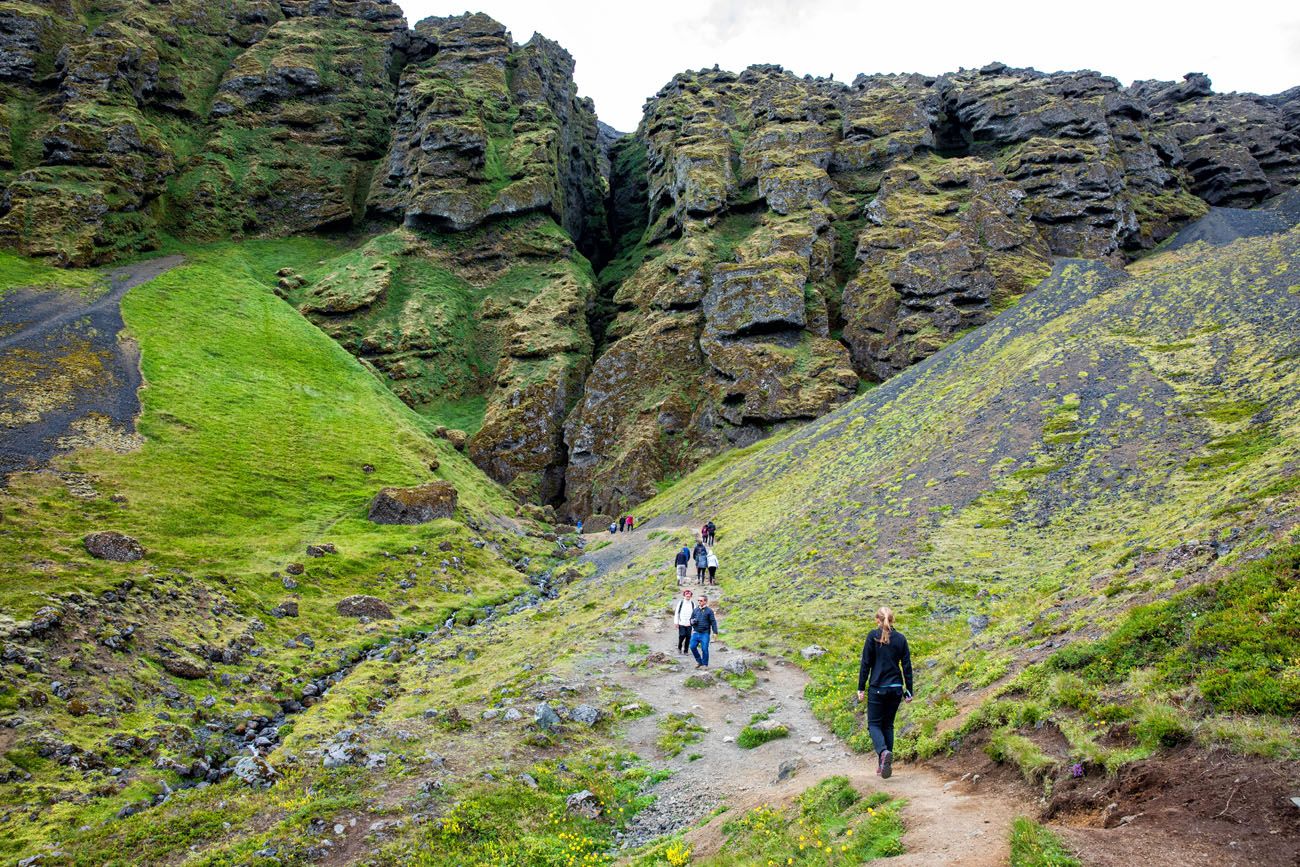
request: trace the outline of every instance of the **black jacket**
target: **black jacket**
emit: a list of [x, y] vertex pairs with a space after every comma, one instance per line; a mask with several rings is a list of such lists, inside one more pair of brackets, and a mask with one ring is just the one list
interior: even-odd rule
[[908, 644], [901, 632], [893, 630], [888, 644], [881, 644], [879, 640], [881, 632], [875, 628], [867, 635], [862, 652], [858, 682], [858, 691], [865, 691], [868, 684], [873, 688], [895, 685], [904, 685], [909, 694], [913, 692], [913, 675]]
[[684, 548], [677, 552], [675, 560], [675, 565], [680, 566], [684, 566], [689, 564], [691, 560], [690, 552]]
[[711, 631], [714, 634], [718, 634], [718, 625], [715, 613], [711, 608], [697, 607], [691, 616], [691, 626], [693, 631], [699, 633], [707, 633]]

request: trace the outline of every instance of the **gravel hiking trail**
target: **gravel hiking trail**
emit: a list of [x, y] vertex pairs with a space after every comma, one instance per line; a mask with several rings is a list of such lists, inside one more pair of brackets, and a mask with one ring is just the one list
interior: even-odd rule
[[[716, 853], [725, 841], [722, 823], [762, 804], [781, 806], [827, 776], [844, 775], [862, 792], [881, 790], [904, 800], [905, 854], [887, 861], [892, 865], [959, 865], [987, 867], [1009, 863], [1008, 837], [1012, 819], [1027, 807], [993, 781], [974, 783], [947, 778], [925, 767], [899, 763], [891, 780], [876, 777], [873, 754], [854, 754], [813, 716], [802, 694], [808, 678], [801, 668], [786, 661], [731, 649], [726, 644], [726, 585], [702, 588], [721, 604], [721, 632], [711, 647], [710, 670], [716, 684], [703, 688], [687, 688], [684, 681], [697, 673], [693, 658], [676, 653], [676, 632], [668, 607], [677, 590], [671, 563], [673, 547], [667, 540], [648, 538], [651, 531], [684, 532], [689, 523], [676, 515], [651, 521], [631, 534], [590, 533], [589, 547], [604, 539], [610, 543], [584, 557], [598, 568], [595, 578], [626, 566], [649, 553], [663, 550], [663, 605], [587, 664], [611, 674], [655, 712], [626, 723], [624, 742], [633, 752], [657, 759], [674, 774], [651, 790], [657, 800], [633, 819], [624, 838], [630, 847], [695, 824], [723, 804], [729, 808], [686, 835], [698, 857]], [[708, 730], [675, 757], [665, 758], [657, 749], [660, 719], [669, 713], [690, 713]], [[789, 728], [789, 736], [746, 751], [732, 742], [755, 713], [766, 713]], [[727, 663], [739, 657], [767, 668], [754, 668], [758, 683], [748, 690], [738, 690], [719, 678]], [[668, 663], [641, 664], [648, 652], [628, 653], [637, 644], [668, 656]], [[690, 585], [697, 593], [702, 589], [689, 578]]]
[[132, 446], [135, 419], [140, 407], [137, 390], [141, 384], [138, 349], [133, 341], [118, 339], [124, 326], [119, 305], [126, 292], [182, 264], [181, 256], [165, 256], [117, 268], [108, 273], [109, 289], [89, 302], [81, 291], [19, 289], [0, 297], [0, 425], [6, 429], [0, 449], [0, 485], [8, 472], [39, 467], [58, 451], [77, 445], [98, 445], [123, 450]]

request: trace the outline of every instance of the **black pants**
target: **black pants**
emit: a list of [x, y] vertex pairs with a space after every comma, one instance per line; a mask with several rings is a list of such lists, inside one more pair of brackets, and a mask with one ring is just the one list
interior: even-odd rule
[[703, 584], [706, 574], [706, 567], [702, 566], [697, 566], [697, 583]]
[[716, 583], [716, 573], [717, 567], [713, 566], [708, 566], [708, 575], [710, 583]]
[[875, 752], [879, 754], [886, 750], [894, 751], [894, 728], [895, 718], [903, 696], [901, 687], [885, 687], [883, 688], [870, 688], [868, 692], [868, 728]]
[[691, 627], [678, 625], [678, 653], [687, 653]]

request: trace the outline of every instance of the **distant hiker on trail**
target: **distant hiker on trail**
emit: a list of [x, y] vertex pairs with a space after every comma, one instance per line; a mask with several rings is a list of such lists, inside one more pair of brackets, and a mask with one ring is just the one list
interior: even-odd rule
[[697, 570], [697, 583], [703, 584], [706, 574], [708, 563], [708, 550], [702, 541], [696, 543], [693, 553], [693, 557]]
[[616, 522], [618, 528], [618, 532], [624, 532], [626, 528], [626, 516], [618, 518]]
[[699, 540], [701, 544], [708, 545], [708, 529], [707, 524], [701, 526], [699, 533]]
[[683, 590], [681, 596], [676, 600], [674, 610], [674, 622], [677, 626], [678, 634], [677, 646], [679, 654], [685, 654], [688, 650], [691, 628], [691, 620], [696, 607], [692, 597], [692, 591], [688, 588]]
[[611, 522], [608, 528], [611, 535], [615, 534], [617, 531], [617, 522]]
[[634, 531], [635, 520], [634, 516], [628, 515], [625, 519], [626, 523], [627, 531], [630, 532]]
[[709, 548], [707, 552], [707, 564], [709, 583], [716, 584], [716, 573], [719, 565], [719, 561], [713, 549]]
[[580, 535], [583, 533], [583, 522], [580, 518], [576, 522], [575, 527], [576, 533]]
[[691, 653], [697, 663], [697, 670], [709, 668], [709, 645], [711, 634], [718, 634], [718, 623], [716, 615], [710, 607], [707, 596], [700, 596], [698, 607], [693, 611], [690, 620], [692, 634], [690, 638], [689, 647]]
[[692, 558], [690, 549], [685, 545], [681, 550], [676, 553], [675, 562], [677, 581], [679, 586], [687, 577], [687, 570]]
[[877, 627], [867, 635], [862, 652], [858, 682], [857, 701], [862, 702], [869, 686], [867, 710], [869, 734], [878, 757], [877, 773], [884, 778], [891, 777], [894, 742], [894, 720], [901, 701], [912, 702], [913, 678], [909, 647], [904, 636], [893, 628], [895, 613], [888, 607], [880, 607], [875, 616]]
[[713, 546], [715, 542], [716, 527], [713, 521], [709, 520], [704, 527], [704, 541], [706, 545]]

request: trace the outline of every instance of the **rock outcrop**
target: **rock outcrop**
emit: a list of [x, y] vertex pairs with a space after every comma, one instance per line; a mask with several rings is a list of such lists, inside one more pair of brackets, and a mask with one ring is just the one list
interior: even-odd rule
[[396, 96], [396, 120], [391, 146], [371, 189], [369, 207], [373, 215], [402, 221], [406, 229], [380, 237], [313, 281], [301, 297], [300, 310], [385, 375], [405, 402], [421, 410], [483, 401], [481, 420], [467, 446], [471, 458], [491, 476], [528, 499], [549, 503], [562, 496], [566, 458], [562, 424], [581, 392], [593, 351], [587, 314], [595, 299], [594, 279], [587, 259], [605, 246], [604, 185], [600, 164], [602, 150], [592, 103], [575, 95], [572, 58], [560, 46], [540, 36], [517, 46], [503, 26], [482, 14], [421, 20], [410, 37], [409, 56]]
[[443, 518], [451, 518], [455, 511], [458, 497], [456, 489], [451, 483], [439, 480], [410, 488], [383, 488], [371, 501], [368, 512], [369, 521], [380, 524], [420, 524]]
[[311, 229], [352, 219], [364, 203], [371, 167], [387, 147], [393, 88], [387, 72], [408, 40], [401, 10], [389, 0], [240, 1], [214, 6], [190, 0], [162, 4], [115, 4], [94, 10], [69, 3], [7, 4], [0, 12], [0, 226], [0, 243], [63, 264], [89, 264], [156, 245], [160, 228], [205, 237]]
[[489, 218], [540, 211], [550, 213], [587, 256], [599, 247], [605, 227], [595, 112], [591, 100], [577, 97], [573, 78], [574, 60], [561, 46], [537, 34], [523, 46], [515, 45], [505, 27], [484, 14], [425, 19], [416, 25], [412, 38], [413, 60], [403, 72], [397, 94], [397, 116], [391, 148], [371, 190], [370, 207], [378, 213], [401, 219], [408, 227], [461, 231], [476, 227]]
[[87, 552], [98, 559], [120, 562], [129, 562], [142, 559], [145, 555], [145, 549], [136, 539], [116, 531], [102, 531], [87, 535], [83, 541]]
[[388, 148], [393, 111], [392, 67], [394, 50], [406, 36], [405, 22], [395, 3], [335, 4], [329, 16], [313, 12], [319, 4], [303, 4], [302, 11], [275, 23], [225, 71], [209, 109], [217, 130], [202, 152], [174, 182], [174, 226], [196, 237], [223, 237], [248, 231], [302, 231], [349, 224], [362, 216], [373, 168]]
[[854, 395], [859, 378], [881, 382], [991, 318], [1049, 273], [1053, 257], [1074, 256], [1121, 261], [1160, 242], [1214, 204], [1250, 205], [1300, 182], [1297, 91], [1273, 97], [1214, 93], [1199, 73], [1181, 83], [1143, 82], [1129, 87], [1091, 71], [1048, 74], [996, 64], [937, 77], [906, 75], [860, 76], [851, 84], [794, 75], [774, 66], [755, 66], [737, 74], [716, 69], [679, 74], [650, 101], [638, 131], [612, 145], [609, 209], [616, 256], [600, 277], [610, 303], [602, 351], [565, 431], [570, 455], [565, 489], [570, 512], [617, 511], [654, 493], [654, 481], [679, 474], [725, 446], [747, 444], [788, 422], [816, 416]]

